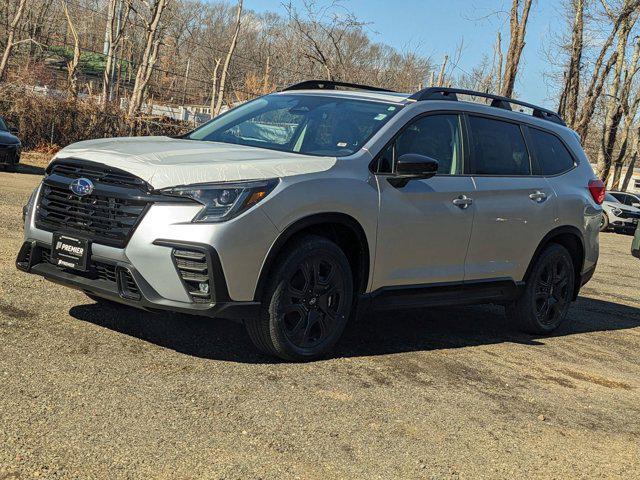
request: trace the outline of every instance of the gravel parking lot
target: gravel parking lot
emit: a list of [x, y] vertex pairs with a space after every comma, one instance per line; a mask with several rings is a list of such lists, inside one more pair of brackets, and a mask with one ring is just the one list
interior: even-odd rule
[[570, 322], [553, 336], [542, 338], [520, 335], [507, 324], [501, 308], [491, 306], [438, 309], [371, 316], [349, 327], [334, 359], [308, 364], [284, 364], [256, 354], [241, 325], [181, 315], [151, 314], [123, 307], [101, 308], [84, 295], [15, 270], [14, 261], [22, 239], [21, 208], [39, 180], [41, 169], [28, 167], [18, 174], [0, 173], [0, 480], [19, 478], [349, 478], [640, 478], [640, 261], [629, 255], [631, 237], [608, 233], [601, 236], [601, 256], [598, 271], [570, 312]]

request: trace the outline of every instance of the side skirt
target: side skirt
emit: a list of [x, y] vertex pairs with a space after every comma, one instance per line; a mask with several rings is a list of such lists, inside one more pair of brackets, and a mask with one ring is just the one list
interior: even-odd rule
[[384, 287], [361, 297], [362, 305], [377, 310], [421, 308], [435, 306], [470, 305], [474, 304], [493, 303], [501, 304], [514, 300], [520, 295], [524, 286], [524, 282], [516, 282], [511, 279], [502, 278], [489, 280], [467, 282], [445, 283], [391, 287]]

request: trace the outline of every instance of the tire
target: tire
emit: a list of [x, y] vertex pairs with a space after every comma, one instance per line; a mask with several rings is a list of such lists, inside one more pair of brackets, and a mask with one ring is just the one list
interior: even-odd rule
[[549, 334], [558, 328], [564, 320], [573, 297], [575, 284], [575, 268], [570, 254], [562, 245], [552, 244], [541, 253], [528, 278], [524, 292], [517, 300], [506, 306], [506, 313], [509, 320], [517, 324], [522, 331], [532, 334]]
[[275, 268], [270, 274], [262, 301], [260, 316], [245, 321], [248, 334], [255, 346], [264, 353], [290, 361], [310, 361], [324, 357], [338, 341], [343, 332], [353, 304], [353, 277], [349, 263], [343, 251], [334, 243], [322, 237], [310, 235], [298, 239], [280, 255]]
[[609, 219], [606, 213], [604, 212], [603, 211], [600, 226], [600, 232], [604, 232], [608, 230], [609, 226]]

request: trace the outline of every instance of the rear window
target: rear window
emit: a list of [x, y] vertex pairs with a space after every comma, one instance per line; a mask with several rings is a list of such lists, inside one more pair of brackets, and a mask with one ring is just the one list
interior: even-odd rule
[[469, 116], [471, 139], [473, 149], [474, 173], [484, 175], [497, 175], [514, 176], [529, 175], [531, 172], [529, 154], [520, 128], [517, 124], [481, 117]]
[[574, 159], [561, 141], [554, 135], [534, 128], [530, 128], [530, 132], [536, 157], [544, 175], [556, 175], [567, 171], [574, 167]]

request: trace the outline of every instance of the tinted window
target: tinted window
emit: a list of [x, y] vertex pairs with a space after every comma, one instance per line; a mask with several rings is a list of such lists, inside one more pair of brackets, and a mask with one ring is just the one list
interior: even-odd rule
[[404, 154], [412, 153], [431, 157], [439, 162], [438, 174], [457, 174], [462, 172], [462, 139], [459, 116], [455, 115], [431, 115], [419, 119], [410, 124], [398, 137], [395, 142], [395, 159]]
[[475, 168], [475, 173], [489, 175], [530, 175], [530, 162], [528, 152], [519, 126], [511, 123], [480, 117], [469, 116], [471, 138]]
[[611, 193], [611, 196], [615, 197], [619, 202], [624, 203], [628, 205], [630, 205], [630, 203], [627, 198], [627, 195], [619, 193]]
[[574, 161], [567, 149], [560, 140], [556, 136], [543, 131], [531, 128], [531, 137], [536, 155], [536, 157], [542, 169], [543, 175], [555, 175], [566, 171], [574, 167]]
[[609, 193], [606, 193], [604, 199], [606, 201], [614, 203], [621, 203], [619, 200]]

